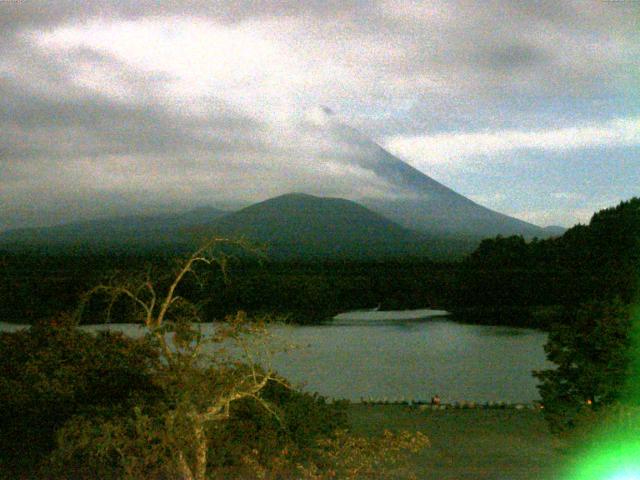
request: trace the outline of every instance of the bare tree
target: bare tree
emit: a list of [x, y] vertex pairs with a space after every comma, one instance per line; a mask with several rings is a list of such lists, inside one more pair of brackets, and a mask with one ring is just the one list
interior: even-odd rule
[[[269, 367], [273, 345], [263, 320], [254, 319], [250, 322], [242, 311], [217, 324], [208, 335], [202, 333], [200, 310], [196, 304], [179, 294], [181, 284], [189, 275], [199, 279], [200, 267], [219, 267], [225, 277], [227, 258], [215, 248], [227, 243], [244, 248], [244, 243], [216, 237], [181, 261], [167, 281], [160, 281], [150, 268], [138, 276], [114, 277], [87, 292], [78, 311], [78, 321], [87, 303], [96, 295], [107, 296], [107, 317], [118, 299], [128, 299], [135, 308], [147, 331], [147, 340], [157, 349], [158, 360], [153, 367], [153, 377], [168, 400], [168, 406], [148, 413], [137, 407], [133, 418], [126, 422], [108, 420], [94, 429], [90, 422], [79, 420], [61, 432], [62, 445], [70, 444], [72, 448], [60, 450], [62, 455], [74, 453], [74, 444], [86, 449], [86, 431], [96, 432], [93, 452], [117, 452], [125, 479], [152, 478], [178, 478], [182, 480], [203, 480], [220, 472], [207, 472], [207, 459], [214, 427], [230, 419], [232, 404], [251, 398], [279, 421], [278, 408], [267, 401], [262, 394], [271, 381], [290, 388], [289, 384]], [[319, 480], [327, 478], [385, 478], [394, 474], [388, 468], [428, 445], [427, 437], [419, 433], [386, 434], [378, 439], [368, 439], [351, 435], [344, 431], [336, 431], [332, 437], [319, 440], [317, 446], [309, 451], [315, 458], [308, 457], [303, 463], [288, 456], [286, 445], [280, 455], [274, 455], [270, 466], [262, 465], [257, 458], [243, 456], [239, 468], [249, 468], [251, 478], [301, 478]]]
[[[116, 301], [123, 297], [129, 299], [141, 315], [149, 338], [159, 349], [158, 376], [165, 391], [173, 392], [175, 406], [165, 413], [166, 439], [171, 448], [180, 477], [186, 480], [204, 480], [207, 474], [208, 426], [229, 419], [231, 403], [248, 398], [253, 399], [277, 417], [276, 409], [260, 396], [269, 381], [289, 385], [272, 370], [260, 364], [268, 353], [267, 340], [268, 334], [263, 321], [249, 322], [242, 311], [216, 326], [210, 335], [203, 335], [200, 325], [201, 319], [200, 310], [194, 303], [178, 294], [179, 287], [188, 275], [198, 276], [197, 266], [211, 267], [218, 266], [226, 276], [226, 257], [215, 249], [226, 243], [245, 248], [245, 243], [215, 237], [181, 262], [166, 286], [162, 288], [149, 269], [141, 276], [130, 276], [120, 279], [113, 278], [108, 282], [96, 286], [85, 295], [78, 313], [78, 319], [91, 297], [104, 294], [108, 300], [108, 316]], [[203, 351], [204, 344], [214, 345], [209, 350]]]

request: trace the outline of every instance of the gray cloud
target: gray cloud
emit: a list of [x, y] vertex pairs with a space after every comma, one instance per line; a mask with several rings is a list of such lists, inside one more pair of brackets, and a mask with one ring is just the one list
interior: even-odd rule
[[[5, 148], [15, 151], [13, 158], [43, 157], [48, 158], [74, 158], [88, 156], [131, 154], [166, 154], [187, 150], [221, 150], [242, 148], [241, 143], [250, 141], [253, 145], [244, 145], [244, 147], [258, 148], [257, 139], [243, 137], [234, 142], [234, 135], [243, 129], [255, 131], [259, 127], [254, 120], [240, 116], [212, 116], [194, 119], [167, 111], [156, 105], [126, 105], [98, 96], [67, 99], [44, 98], [18, 93], [14, 85], [0, 82], [0, 95], [5, 99], [0, 117], [0, 138]], [[202, 128], [216, 134], [204, 136], [198, 133]]]
[[[608, 88], [629, 88], [639, 69], [632, 66], [640, 48], [636, 40], [638, 6], [631, 2], [569, 1], [504, 2], [463, 0], [431, 3], [404, 1], [370, 2], [363, 1], [263, 2], [242, 1], [228, 2], [184, 1], [180, 2], [124, 1], [28, 1], [0, 3], [1, 32], [47, 31], [61, 25], [76, 25], [95, 20], [134, 20], [188, 15], [223, 23], [236, 23], [265, 20], [299, 22], [300, 28], [290, 40], [299, 44], [305, 54], [349, 63], [374, 84], [385, 81], [386, 88], [368, 88], [362, 92], [370, 97], [424, 92], [435, 84], [456, 94], [465, 93], [498, 95], [537, 92], [549, 94], [578, 89], [586, 92]], [[353, 97], [361, 88], [344, 92]], [[387, 83], [389, 78], [396, 78], [395, 85]]]
[[0, 3], [0, 31], [13, 32], [25, 29], [36, 29], [51, 28], [57, 25], [82, 22], [95, 18], [134, 20], [146, 17], [161, 16], [191, 16], [208, 18], [223, 22], [235, 23], [249, 19], [290, 16], [304, 16], [318, 18], [323, 18], [339, 16], [345, 13], [365, 12], [373, 8], [374, 2], [366, 2], [355, 0], [316, 0], [308, 1], [286, 0], [258, 2], [251, 0], [236, 0], [232, 2], [221, 0], [169, 0], [161, 2], [154, 0], [89, 0], [81, 2], [74, 0], [20, 0]]
[[[74, 158], [88, 156], [131, 154], [167, 154], [183, 151], [197, 150], [258, 149], [258, 138], [245, 136], [242, 131], [259, 131], [261, 127], [256, 121], [238, 112], [234, 112], [223, 102], [211, 97], [207, 100], [211, 111], [204, 115], [185, 115], [174, 108], [170, 108], [152, 92], [161, 89], [170, 78], [166, 75], [139, 72], [113, 57], [88, 49], [76, 49], [66, 54], [63, 61], [52, 54], [30, 49], [22, 42], [14, 42], [12, 53], [15, 68], [0, 78], [0, 141], [4, 161], [34, 158]], [[73, 81], [78, 64], [88, 64], [90, 68], [99, 68], [112, 72], [127, 93], [126, 99], [115, 99], [108, 95], [77, 86]], [[16, 61], [16, 57], [28, 58], [28, 67]]]
[[[102, 204], [110, 212], [127, 210], [132, 205], [182, 205], [226, 199], [258, 199], [292, 190], [350, 196], [389, 193], [390, 186], [362, 162], [363, 146], [348, 136], [328, 134], [301, 120], [300, 110], [323, 103], [337, 111], [345, 121], [373, 137], [501, 126], [506, 115], [523, 123], [566, 121], [562, 114], [541, 112], [537, 103], [572, 97], [580, 110], [595, 98], [617, 95], [624, 100], [635, 96], [639, 76], [637, 24], [640, 8], [637, 2], [557, 1], [514, 2], [457, 0], [448, 2], [370, 1], [135, 1], [24, 0], [0, 3], [0, 203], [13, 213], [0, 212], [0, 224], [12, 226], [28, 223], [49, 208], [39, 221], [60, 219], [54, 212], [77, 211], [77, 216], [97, 214]], [[219, 70], [220, 78], [206, 79], [207, 49], [237, 48], [236, 39], [227, 46], [205, 45], [187, 74], [203, 69], [201, 81], [216, 80], [195, 96], [186, 98], [178, 87], [188, 81], [168, 66], [142, 65], [124, 53], [116, 54], [105, 45], [89, 44], [43, 46], [39, 41], [61, 28], [95, 28], [98, 33], [117, 21], [156, 21], [164, 26], [154, 39], [165, 43], [148, 45], [150, 58], [171, 42], [172, 31], [194, 33], [176, 21], [196, 17], [208, 26], [245, 29], [269, 47], [255, 65], [229, 63]], [[264, 113], [278, 108], [287, 111], [284, 120]], [[233, 76], [235, 67], [248, 69], [243, 75]], [[75, 198], [80, 206], [69, 209]]]
[[495, 70], [511, 70], [521, 68], [534, 68], [543, 66], [548, 59], [544, 50], [538, 47], [527, 45], [523, 43], [508, 44], [488, 47], [485, 52], [479, 51], [475, 59], [478, 66]]

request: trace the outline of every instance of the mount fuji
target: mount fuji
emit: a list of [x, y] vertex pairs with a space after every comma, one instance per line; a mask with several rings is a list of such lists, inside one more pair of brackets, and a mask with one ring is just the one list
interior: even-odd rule
[[454, 191], [398, 158], [358, 131], [340, 122], [329, 108], [323, 108], [316, 116], [321, 126], [318, 131], [324, 138], [336, 145], [336, 149], [349, 151], [348, 162], [372, 174], [377, 181], [386, 185], [389, 195], [349, 197], [359, 203], [407, 228], [431, 235], [461, 236], [473, 238], [478, 238], [499, 235], [512, 235], [519, 234], [529, 238], [536, 237], [548, 237], [552, 232], [532, 224], [489, 209]]
[[[51, 247], [66, 249], [73, 245], [105, 249], [165, 248], [179, 245], [188, 246], [204, 232], [242, 237], [271, 245], [276, 256], [317, 257], [337, 256], [360, 257], [427, 255], [434, 257], [458, 256], [473, 250], [482, 238], [519, 234], [527, 238], [560, 235], [560, 230], [540, 227], [486, 208], [461, 195], [401, 160], [361, 133], [339, 121], [328, 109], [321, 109], [302, 129], [299, 146], [294, 146], [286, 155], [288, 163], [302, 158], [310, 169], [302, 179], [306, 188], [297, 188], [296, 182], [289, 182], [287, 188], [265, 189], [267, 198], [259, 202], [244, 201], [245, 208], [222, 211], [209, 206], [185, 213], [150, 217], [131, 216], [73, 223], [51, 227], [10, 230], [0, 233], [0, 248], [18, 248], [30, 246]], [[248, 190], [264, 187], [264, 179], [247, 177]], [[287, 169], [281, 169], [277, 174], [287, 179]], [[308, 157], [297, 157], [296, 153], [308, 153]]]

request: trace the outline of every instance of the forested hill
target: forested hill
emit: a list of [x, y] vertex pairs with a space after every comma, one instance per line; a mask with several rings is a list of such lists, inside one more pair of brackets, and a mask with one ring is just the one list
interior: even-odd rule
[[[527, 242], [521, 236], [499, 237], [483, 240], [479, 246], [464, 262], [465, 270], [476, 272], [475, 279], [482, 277], [481, 272], [490, 272], [494, 277], [498, 271], [505, 275], [516, 272], [529, 272], [525, 277], [510, 280], [519, 285], [511, 301], [519, 303], [532, 303], [546, 298], [547, 302], [553, 298], [558, 303], [572, 303], [594, 298], [618, 296], [624, 301], [631, 302], [634, 298], [640, 261], [640, 198], [632, 198], [613, 207], [602, 210], [594, 214], [588, 225], [576, 225], [557, 238]], [[513, 289], [505, 279], [497, 279], [492, 282], [498, 288], [497, 283], [503, 283], [502, 288]], [[486, 295], [487, 284], [483, 286]], [[492, 296], [485, 297], [489, 302]]]
[[[238, 310], [288, 315], [291, 321], [314, 322], [324, 320], [341, 311], [357, 308], [369, 308], [381, 303], [383, 309], [419, 308], [429, 306], [453, 311], [460, 319], [475, 323], [492, 323], [547, 328], [564, 314], [589, 301], [618, 297], [627, 304], [635, 299], [638, 269], [640, 265], [640, 198], [633, 199], [596, 213], [588, 225], [577, 225], [555, 239], [526, 241], [522, 236], [498, 237], [482, 241], [478, 248], [463, 261], [434, 263], [423, 257], [410, 256], [384, 259], [324, 259], [294, 261], [287, 259], [264, 263], [240, 258], [229, 266], [229, 283], [213, 273], [205, 289], [192, 284], [189, 295], [206, 305], [204, 318], [215, 319]], [[100, 255], [89, 252], [70, 252], [64, 254], [0, 253], [0, 320], [28, 323], [50, 318], [61, 310], [74, 311], [82, 294], [115, 271], [134, 272], [152, 265], [160, 272], [168, 271], [173, 264], [171, 251], [139, 254], [112, 252]], [[396, 227], [400, 239], [404, 230]], [[281, 213], [286, 205], [279, 204]]]

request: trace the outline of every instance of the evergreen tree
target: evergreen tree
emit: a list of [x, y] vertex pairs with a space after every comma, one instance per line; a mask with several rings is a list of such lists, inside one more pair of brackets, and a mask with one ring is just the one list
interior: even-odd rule
[[534, 376], [541, 380], [539, 388], [543, 403], [545, 417], [552, 431], [559, 433], [570, 429], [575, 426], [575, 420], [585, 408], [596, 410], [620, 399], [629, 373], [629, 361], [631, 321], [629, 308], [618, 300], [608, 302], [593, 302], [585, 304], [562, 323], [552, 328], [545, 349], [548, 359], [555, 364], [556, 368], [534, 372]]

